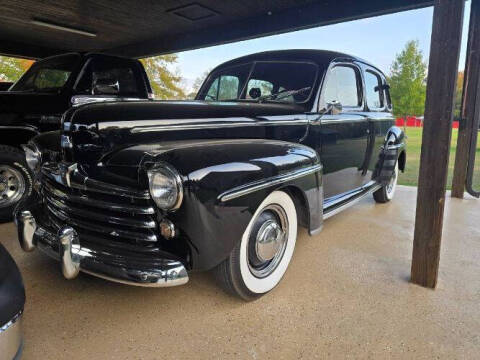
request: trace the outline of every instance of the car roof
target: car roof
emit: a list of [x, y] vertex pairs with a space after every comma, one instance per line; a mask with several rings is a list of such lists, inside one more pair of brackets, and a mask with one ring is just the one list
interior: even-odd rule
[[290, 49], [286, 50], [282, 50], [268, 51], [251, 54], [225, 62], [216, 67], [212, 72], [220, 69], [236, 65], [257, 61], [305, 61], [314, 62], [320, 65], [327, 65], [333, 61], [355, 61], [363, 63], [374, 68], [384, 76], [383, 72], [375, 66], [368, 62], [358, 57], [343, 53], [328, 50], [306, 49]]

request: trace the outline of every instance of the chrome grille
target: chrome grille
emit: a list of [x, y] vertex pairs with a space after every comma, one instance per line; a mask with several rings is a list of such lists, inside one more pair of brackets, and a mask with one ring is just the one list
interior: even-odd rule
[[56, 228], [69, 225], [75, 228], [82, 242], [91, 242], [110, 247], [122, 248], [126, 250], [143, 251], [152, 251], [158, 249], [157, 223], [152, 200], [144, 197], [126, 196], [120, 196], [113, 194], [109, 194], [104, 191], [100, 192], [83, 189], [70, 188], [45, 175], [42, 179], [42, 186], [41, 191], [46, 212]]

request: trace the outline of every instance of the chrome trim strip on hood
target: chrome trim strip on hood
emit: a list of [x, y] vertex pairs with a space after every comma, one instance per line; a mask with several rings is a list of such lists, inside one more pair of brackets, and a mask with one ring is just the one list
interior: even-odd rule
[[275, 117], [270, 120], [266, 117], [262, 117], [260, 121], [249, 118], [220, 118], [198, 119], [176, 119], [154, 120], [145, 120], [109, 122], [98, 123], [98, 130], [113, 129], [130, 129], [130, 133], [139, 133], [153, 131], [168, 131], [183, 130], [229, 128], [235, 127], [254, 126], [295, 125], [305, 125], [309, 123], [306, 117], [300, 118], [282, 120]]

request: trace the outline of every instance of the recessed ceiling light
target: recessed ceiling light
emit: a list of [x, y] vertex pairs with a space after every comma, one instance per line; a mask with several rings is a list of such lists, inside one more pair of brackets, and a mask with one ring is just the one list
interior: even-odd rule
[[90, 37], [95, 37], [98, 35], [95, 33], [91, 32], [62, 25], [56, 24], [52, 22], [38, 19], [32, 19], [31, 22], [32, 24], [57, 30], [74, 33]]

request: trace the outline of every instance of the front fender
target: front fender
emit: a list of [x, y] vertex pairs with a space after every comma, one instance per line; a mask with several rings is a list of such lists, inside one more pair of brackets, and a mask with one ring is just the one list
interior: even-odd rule
[[21, 144], [25, 144], [31, 139], [39, 133], [35, 127], [27, 125], [0, 125], [0, 144], [7, 145], [19, 148]]
[[[321, 164], [317, 153], [312, 149], [302, 145], [279, 141], [251, 139], [245, 140], [188, 141], [144, 146], [136, 146], [129, 149], [132, 153], [144, 153], [141, 163], [141, 168], [147, 169], [158, 162], [166, 162], [177, 169], [184, 181], [184, 197], [182, 205], [177, 211], [166, 215], [179, 229], [181, 234], [191, 246], [191, 264], [193, 269], [206, 270], [213, 268], [226, 258], [240, 239], [254, 213], [260, 204], [270, 192], [280, 189], [290, 192], [297, 205], [299, 215], [305, 214], [305, 224], [312, 230], [320, 229], [321, 225], [322, 194], [321, 189]], [[116, 159], [110, 159], [113, 164]], [[125, 154], [119, 156], [124, 158]]]

